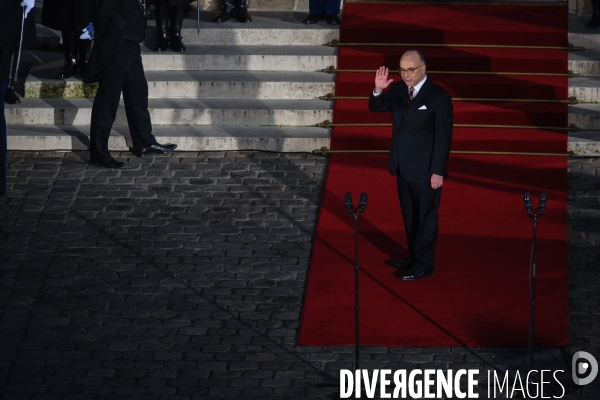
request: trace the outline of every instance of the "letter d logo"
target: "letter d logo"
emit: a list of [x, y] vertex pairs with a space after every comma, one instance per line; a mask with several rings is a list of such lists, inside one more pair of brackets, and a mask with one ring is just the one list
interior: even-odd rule
[[[596, 359], [592, 355], [584, 351], [580, 351], [575, 353], [572, 359], [572, 377], [575, 384], [580, 385], [586, 385], [592, 382], [596, 377], [598, 373], [598, 363]], [[589, 375], [585, 378], [579, 378], [580, 374], [581, 375], [587, 374], [589, 371]], [[586, 361], [580, 362], [581, 359]]]

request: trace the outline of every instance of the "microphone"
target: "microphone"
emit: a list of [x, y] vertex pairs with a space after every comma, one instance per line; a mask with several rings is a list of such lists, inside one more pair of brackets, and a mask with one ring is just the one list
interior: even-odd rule
[[540, 194], [540, 203], [538, 208], [540, 212], [540, 216], [544, 214], [546, 208], [546, 204], [547, 198], [545, 191]]
[[352, 206], [353, 208], [352, 201], [352, 194], [349, 192], [348, 191], [345, 195], [345, 207], [348, 213], [352, 213]]
[[524, 192], [523, 196], [524, 200], [524, 204], [525, 208], [526, 209], [529, 216], [532, 216], [532, 211], [533, 207], [531, 201], [531, 197], [529, 192]]
[[367, 205], [367, 194], [366, 192], [362, 192], [360, 196], [359, 207], [362, 213], [366, 207]]

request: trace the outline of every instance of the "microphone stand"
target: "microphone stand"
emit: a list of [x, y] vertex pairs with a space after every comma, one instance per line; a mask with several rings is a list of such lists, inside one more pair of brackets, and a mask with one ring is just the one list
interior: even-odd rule
[[360, 269], [358, 259], [359, 261], [358, 244], [359, 239], [358, 222], [358, 216], [365, 210], [367, 203], [367, 192], [362, 192], [360, 196], [360, 201], [358, 207], [355, 207], [352, 203], [352, 196], [350, 192], [347, 192], [345, 198], [345, 206], [347, 211], [354, 219], [355, 243], [355, 347], [355, 370], [359, 370], [359, 271]]
[[[533, 208], [529, 193], [525, 191], [524, 196], [525, 207], [529, 216], [533, 221], [533, 233], [532, 248], [530, 270], [530, 297], [531, 301], [530, 308], [530, 324], [529, 347], [529, 371], [533, 371], [534, 354], [535, 310], [536, 288], [537, 249], [537, 223], [539, 218], [544, 214], [546, 206], [546, 194], [541, 192], [539, 205], [537, 208]], [[537, 381], [537, 376], [534, 374], [530, 374], [529, 383], [535, 383], [534, 380]]]

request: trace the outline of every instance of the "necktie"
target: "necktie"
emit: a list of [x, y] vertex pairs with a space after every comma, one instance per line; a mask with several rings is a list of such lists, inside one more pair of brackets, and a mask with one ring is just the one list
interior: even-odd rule
[[408, 103], [410, 104], [412, 102], [414, 93], [414, 87], [409, 87], [409, 92]]

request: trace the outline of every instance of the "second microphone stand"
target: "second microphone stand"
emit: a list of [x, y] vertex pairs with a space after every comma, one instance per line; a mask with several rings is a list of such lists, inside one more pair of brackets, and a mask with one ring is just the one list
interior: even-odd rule
[[530, 271], [530, 298], [531, 302], [530, 309], [530, 325], [529, 348], [529, 371], [533, 370], [534, 353], [535, 311], [536, 287], [536, 275], [537, 253], [537, 221], [544, 214], [546, 207], [546, 193], [541, 193], [539, 206], [535, 208], [532, 206], [530, 194], [529, 192], [524, 192], [524, 198], [525, 208], [529, 216], [533, 221], [533, 234], [532, 249]]
[[358, 243], [359, 239], [358, 222], [358, 217], [365, 209], [367, 205], [367, 193], [362, 191], [358, 207], [355, 207], [352, 202], [352, 196], [350, 192], [347, 192], [345, 196], [345, 206], [346, 210], [354, 219], [355, 241], [355, 344], [356, 348], [355, 351], [356, 355], [355, 364], [355, 369], [359, 370], [359, 271], [360, 269], [358, 259]]

